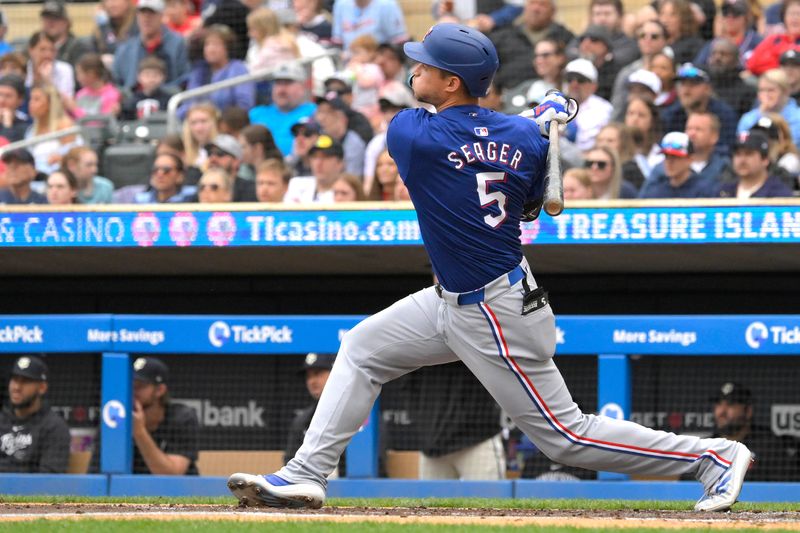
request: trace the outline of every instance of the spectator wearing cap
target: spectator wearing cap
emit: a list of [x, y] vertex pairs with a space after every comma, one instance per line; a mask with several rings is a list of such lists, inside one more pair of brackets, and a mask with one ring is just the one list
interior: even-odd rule
[[277, 146], [285, 156], [290, 154], [292, 149], [292, 140], [291, 127], [304, 117], [312, 116], [316, 109], [316, 104], [310, 101], [306, 85], [308, 81], [307, 71], [301, 66], [295, 63], [285, 63], [272, 76], [273, 81], [271, 90], [272, 104], [257, 106], [250, 110], [250, 118], [251, 124], [262, 124], [271, 131]]
[[687, 0], [664, 0], [658, 4], [658, 20], [663, 24], [667, 31], [667, 44], [672, 51], [677, 65], [692, 61], [699, 50], [705, 45], [705, 41], [699, 34], [699, 24], [691, 3]]
[[139, 31], [138, 35], [130, 38], [117, 47], [114, 57], [112, 74], [116, 83], [125, 88], [130, 89], [137, 85], [138, 65], [144, 57], [153, 55], [164, 61], [167, 67], [166, 87], [178, 88], [185, 82], [189, 71], [189, 63], [185, 41], [181, 36], [169, 30], [162, 23], [164, 7], [163, 0], [139, 0], [136, 9], [136, 18]]
[[4, 12], [0, 10], [0, 56], [1, 56], [14, 51], [14, 47], [5, 41], [5, 36], [8, 30], [8, 21], [6, 16]]
[[721, 21], [717, 38], [705, 45], [696, 56], [693, 63], [701, 67], [710, 67], [709, 61], [711, 56], [713, 43], [718, 39], [730, 40], [738, 49], [737, 57], [740, 68], [744, 69], [748, 59], [762, 39], [761, 35], [754, 29], [754, 17], [747, 0], [723, 0], [720, 11]]
[[279, 203], [283, 202], [291, 176], [291, 171], [282, 161], [275, 159], [268, 159], [257, 166], [255, 179], [256, 187], [256, 197], [259, 202], [272, 203]]
[[791, 188], [798, 189], [800, 184], [798, 180], [800, 176], [800, 152], [792, 140], [791, 133], [787, 123], [780, 115], [773, 113], [767, 113], [759, 119], [750, 131], [760, 131], [766, 135], [769, 141], [769, 156], [771, 164], [768, 173], [779, 177]]
[[51, 410], [44, 397], [48, 390], [49, 371], [44, 361], [38, 357], [26, 355], [18, 358], [11, 369], [8, 385], [8, 404], [0, 413], [0, 473], [66, 473], [69, 460], [71, 438], [67, 424], [61, 417]]
[[283, 155], [277, 147], [270, 131], [261, 124], [247, 126], [242, 129], [238, 136], [239, 143], [242, 148], [241, 164], [239, 170], [238, 176], [251, 181], [255, 179], [255, 170], [264, 160], [273, 159], [283, 160]]
[[739, 121], [736, 132], [742, 132], [748, 130], [755, 124], [760, 117], [769, 112], [780, 114], [786, 121], [792, 133], [792, 138], [795, 144], [800, 144], [800, 108], [795, 100], [790, 96], [788, 79], [785, 72], [780, 69], [772, 69], [761, 75], [758, 82], [758, 107], [744, 114]]
[[747, 476], [750, 481], [797, 481], [800, 476], [796, 454], [798, 446], [797, 440], [787, 436], [781, 437], [776, 436], [769, 427], [756, 424], [754, 418], [754, 404], [752, 392], [746, 386], [736, 382], [725, 382], [711, 399], [713, 403], [714, 431], [712, 438], [725, 438], [744, 443], [756, 458], [748, 470]]
[[[225, 25], [217, 24], [206, 28], [203, 33], [203, 59], [195, 62], [188, 76], [187, 91], [192, 89], [248, 74], [248, 69], [242, 60], [231, 59], [231, 51], [236, 42], [236, 38], [232, 31]], [[256, 82], [247, 82], [223, 89], [218, 89], [211, 94], [206, 96], [218, 109], [223, 110], [229, 107], [237, 107], [247, 110], [251, 109], [255, 103]], [[178, 116], [183, 118], [191, 105], [191, 100], [181, 105], [178, 111]]]
[[35, 85], [45, 84], [54, 86], [59, 93], [72, 98], [75, 92], [74, 68], [69, 63], [56, 59], [56, 50], [54, 40], [45, 33], [40, 31], [33, 34], [28, 41], [28, 53], [29, 59], [26, 69], [26, 86], [29, 90]]
[[660, 144], [661, 150], [665, 157], [662, 168], [656, 167], [653, 172], [643, 185], [639, 193], [639, 198], [649, 199], [654, 198], [699, 198], [713, 196], [715, 185], [713, 181], [701, 179], [692, 168], [692, 159], [693, 145], [687, 134], [683, 132], [670, 132], [665, 135]]
[[577, 56], [590, 60], [598, 70], [598, 87], [596, 91], [597, 95], [610, 101], [614, 81], [623, 64], [616, 60], [612, 48], [612, 39], [610, 31], [603, 25], [590, 25], [583, 34], [578, 37]]
[[734, 42], [726, 38], [716, 38], [710, 44], [710, 53], [707, 66], [713, 91], [721, 100], [729, 104], [739, 117], [752, 109], [756, 98], [756, 90], [751, 83], [746, 82], [742, 79], [739, 58], [739, 49]]
[[766, 36], [754, 50], [746, 63], [746, 67], [752, 74], [759, 76], [769, 70], [779, 67], [780, 57], [784, 52], [800, 44], [800, 0], [783, 0], [780, 9], [784, 32]]
[[345, 171], [344, 152], [342, 145], [327, 134], [321, 134], [309, 152], [312, 175], [295, 177], [290, 180], [288, 190], [283, 200], [287, 203], [334, 203], [333, 185]]
[[82, 55], [92, 50], [89, 44], [85, 39], [78, 39], [71, 31], [71, 22], [64, 2], [60, 0], [46, 0], [42, 6], [40, 17], [43, 32], [49, 36], [55, 45], [57, 53], [56, 58], [75, 67]]
[[534, 69], [534, 49], [539, 41], [546, 37], [552, 38], [566, 46], [574, 37], [573, 33], [555, 20], [557, 6], [553, 0], [526, 0], [519, 22], [499, 29], [490, 36], [496, 47], [500, 62], [500, 66], [494, 79], [495, 83], [507, 88], [515, 87], [527, 80], [536, 79], [537, 75]]
[[124, 42], [138, 34], [138, 27], [136, 19], [136, 2], [132, 0], [101, 0], [100, 8], [95, 17], [96, 26], [92, 33], [91, 39], [94, 51], [100, 54], [107, 68], [111, 69], [117, 47]]
[[333, 7], [332, 43], [346, 50], [354, 39], [361, 35], [372, 35], [381, 43], [405, 43], [409, 38], [403, 13], [396, 0], [337, 0]]
[[20, 110], [25, 102], [26, 92], [23, 78], [13, 74], [0, 75], [0, 135], [11, 142], [18, 141], [24, 138], [26, 132], [31, 122], [29, 116]]
[[392, 82], [383, 86], [379, 92], [379, 105], [382, 117], [379, 131], [369, 142], [365, 148], [363, 182], [365, 193], [369, 195], [375, 175], [375, 170], [378, 157], [386, 148], [386, 130], [388, 125], [397, 113], [406, 108], [417, 108], [418, 104], [412, 93], [407, 90], [407, 85], [397, 82]]
[[[319, 399], [326, 384], [335, 361], [336, 354], [309, 353], [305, 357], [302, 370], [305, 378], [306, 390], [312, 399], [312, 403], [297, 412], [290, 424], [284, 456], [284, 464], [293, 458], [301, 446], [313, 416], [316, 410]], [[345, 463], [343, 454], [339, 466], [328, 479], [333, 479], [345, 474]]]
[[651, 102], [655, 102], [656, 97], [661, 93], [661, 81], [659, 77], [650, 70], [640, 69], [631, 73], [628, 79], [627, 88], [628, 98], [626, 101], [626, 107], [628, 101], [633, 98], [639, 98]]
[[780, 67], [786, 74], [789, 86], [789, 90], [792, 97], [800, 104], [800, 48], [795, 49], [793, 48], [788, 50], [781, 55], [780, 62]]
[[723, 155], [729, 154], [734, 141], [737, 118], [736, 114], [728, 104], [714, 97], [711, 85], [710, 78], [707, 73], [690, 63], [686, 63], [679, 68], [676, 76], [678, 101], [663, 110], [661, 115], [664, 131], [684, 131], [687, 117], [690, 112], [710, 111], [719, 117], [721, 128], [720, 139], [717, 144], [717, 150]]
[[374, 134], [373, 128], [368, 118], [363, 114], [351, 107], [354, 99], [353, 92], [354, 77], [352, 73], [348, 71], [338, 71], [331, 74], [324, 82], [324, 93], [325, 98], [333, 98], [338, 96], [347, 106], [348, 128], [354, 131], [367, 143], [373, 138]]
[[592, 62], [584, 58], [579, 58], [569, 62], [565, 68], [566, 93], [577, 101], [580, 107], [580, 111], [575, 119], [569, 124], [574, 124], [574, 130], [567, 128], [567, 137], [574, 142], [583, 151], [590, 149], [594, 144], [594, 140], [599, 130], [609, 122], [612, 112], [612, 106], [608, 101], [596, 94], [598, 71]]
[[312, 175], [310, 163], [310, 149], [315, 145], [318, 138], [321, 133], [320, 125], [311, 117], [307, 117], [302, 119], [296, 124], [292, 126], [291, 131], [294, 138], [292, 152], [286, 159], [287, 164], [291, 172], [291, 177], [300, 176], [308, 176]]
[[154, 56], [148, 56], [141, 60], [138, 67], [137, 82], [132, 91], [127, 91], [121, 105], [121, 120], [134, 120], [143, 119], [159, 111], [166, 111], [169, 99], [174, 94], [164, 89], [163, 85], [167, 75], [167, 68], [165, 62]]
[[364, 157], [366, 145], [362, 138], [354, 131], [349, 128], [348, 107], [339, 97], [331, 94], [326, 97], [317, 97], [317, 108], [315, 114], [316, 121], [320, 124], [322, 131], [342, 146], [344, 153], [345, 172], [363, 177]]
[[241, 145], [237, 139], [227, 134], [220, 134], [204, 146], [208, 157], [207, 164], [208, 168], [221, 168], [234, 178], [233, 189], [233, 201], [240, 202], [252, 202], [256, 201], [254, 181], [241, 178], [239, 174], [239, 169], [242, 162], [243, 150]]
[[630, 76], [635, 72], [642, 69], [647, 70], [652, 70], [652, 61], [655, 56], [663, 51], [666, 44], [666, 30], [662, 24], [656, 20], [648, 20], [640, 25], [635, 31], [636, 41], [640, 57], [629, 64], [623, 65], [616, 77], [612, 91], [611, 102], [614, 107], [614, 120], [619, 121], [623, 120], [627, 97], [627, 87]]
[[133, 387], [134, 408], [132, 414], [132, 429], [134, 445], [133, 474], [170, 475], [197, 475], [196, 463], [198, 452], [198, 423], [195, 411], [189, 407], [169, 401], [169, 369], [162, 360], [152, 357], [139, 357], [133, 363], [134, 378]]
[[733, 168], [736, 179], [734, 182], [723, 184], [719, 187], [716, 196], [722, 197], [743, 199], [752, 198], [791, 197], [793, 192], [778, 177], [769, 175], [770, 160], [769, 155], [769, 144], [767, 136], [759, 131], [746, 131], [738, 134], [734, 148], [733, 159]]
[[47, 204], [45, 197], [31, 189], [31, 184], [37, 175], [34, 157], [27, 149], [20, 148], [4, 152], [2, 156], [2, 161], [6, 167], [5, 176], [8, 187], [0, 190], [0, 204]]
[[183, 203], [193, 201], [196, 190], [194, 186], [185, 185], [185, 168], [182, 160], [173, 154], [162, 154], [155, 158], [152, 168], [148, 187], [134, 186], [140, 189], [133, 195], [133, 202], [139, 204], [164, 203]]

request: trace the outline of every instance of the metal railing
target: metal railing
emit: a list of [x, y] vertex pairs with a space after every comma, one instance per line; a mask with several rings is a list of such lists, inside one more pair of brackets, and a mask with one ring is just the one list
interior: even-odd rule
[[[184, 102], [193, 98], [206, 95], [222, 89], [226, 89], [240, 84], [267, 79], [271, 75], [281, 67], [275, 67], [276, 68], [263, 69], [247, 74], [231, 78], [185, 91], [176, 94], [169, 99], [167, 109], [167, 133], [176, 133], [178, 130], [178, 122], [177, 111], [179, 106]], [[318, 60], [336, 56], [339, 54], [339, 50], [329, 50], [321, 54], [307, 58], [300, 59], [293, 62], [302, 65], [306, 65], [314, 62]]]
[[54, 140], [73, 135], [81, 134], [83, 130], [78, 124], [69, 128], [32, 137], [13, 142], [0, 147], [0, 156], [8, 151], [21, 148], [27, 148], [46, 141]]

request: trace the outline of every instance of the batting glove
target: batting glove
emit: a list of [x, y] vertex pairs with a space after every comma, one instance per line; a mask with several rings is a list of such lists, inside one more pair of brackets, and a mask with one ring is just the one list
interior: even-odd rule
[[541, 103], [532, 109], [533, 112], [532, 117], [539, 127], [541, 134], [545, 137], [549, 137], [550, 124], [553, 120], [560, 124], [566, 124], [573, 118], [568, 111], [569, 104], [567, 99], [559, 92], [552, 91], [541, 102]]
[[537, 199], [530, 201], [524, 204], [523, 209], [521, 220], [524, 222], [531, 222], [537, 219], [541, 212], [543, 204], [544, 198], [542, 197]]

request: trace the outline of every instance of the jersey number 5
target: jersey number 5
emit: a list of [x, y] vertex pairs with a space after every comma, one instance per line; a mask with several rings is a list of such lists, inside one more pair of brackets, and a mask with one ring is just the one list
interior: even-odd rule
[[502, 183], [506, 182], [506, 174], [503, 172], [483, 172], [476, 174], [477, 182], [477, 190], [482, 208], [486, 208], [496, 203], [500, 213], [499, 215], [488, 215], [484, 216], [484, 220], [491, 228], [496, 228], [502, 224], [507, 217], [506, 207], [507, 203], [507, 198], [505, 194], [499, 191], [489, 192], [489, 185], [493, 182]]

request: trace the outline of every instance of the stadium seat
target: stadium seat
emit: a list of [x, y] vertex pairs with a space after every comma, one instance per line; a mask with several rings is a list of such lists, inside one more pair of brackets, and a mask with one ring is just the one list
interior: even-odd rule
[[119, 129], [118, 140], [121, 142], [131, 143], [136, 142], [155, 142], [164, 137], [167, 133], [167, 114], [164, 112], [157, 112], [141, 120], [129, 121], [124, 122]]
[[111, 140], [117, 137], [118, 123], [116, 119], [113, 115], [87, 115], [78, 120], [78, 124], [82, 130], [81, 134], [84, 140], [96, 153], [101, 155]]
[[115, 188], [131, 185], [144, 184], [148, 182], [155, 155], [155, 148], [149, 144], [128, 143], [109, 146], [105, 151], [102, 160], [102, 174], [114, 183]]

